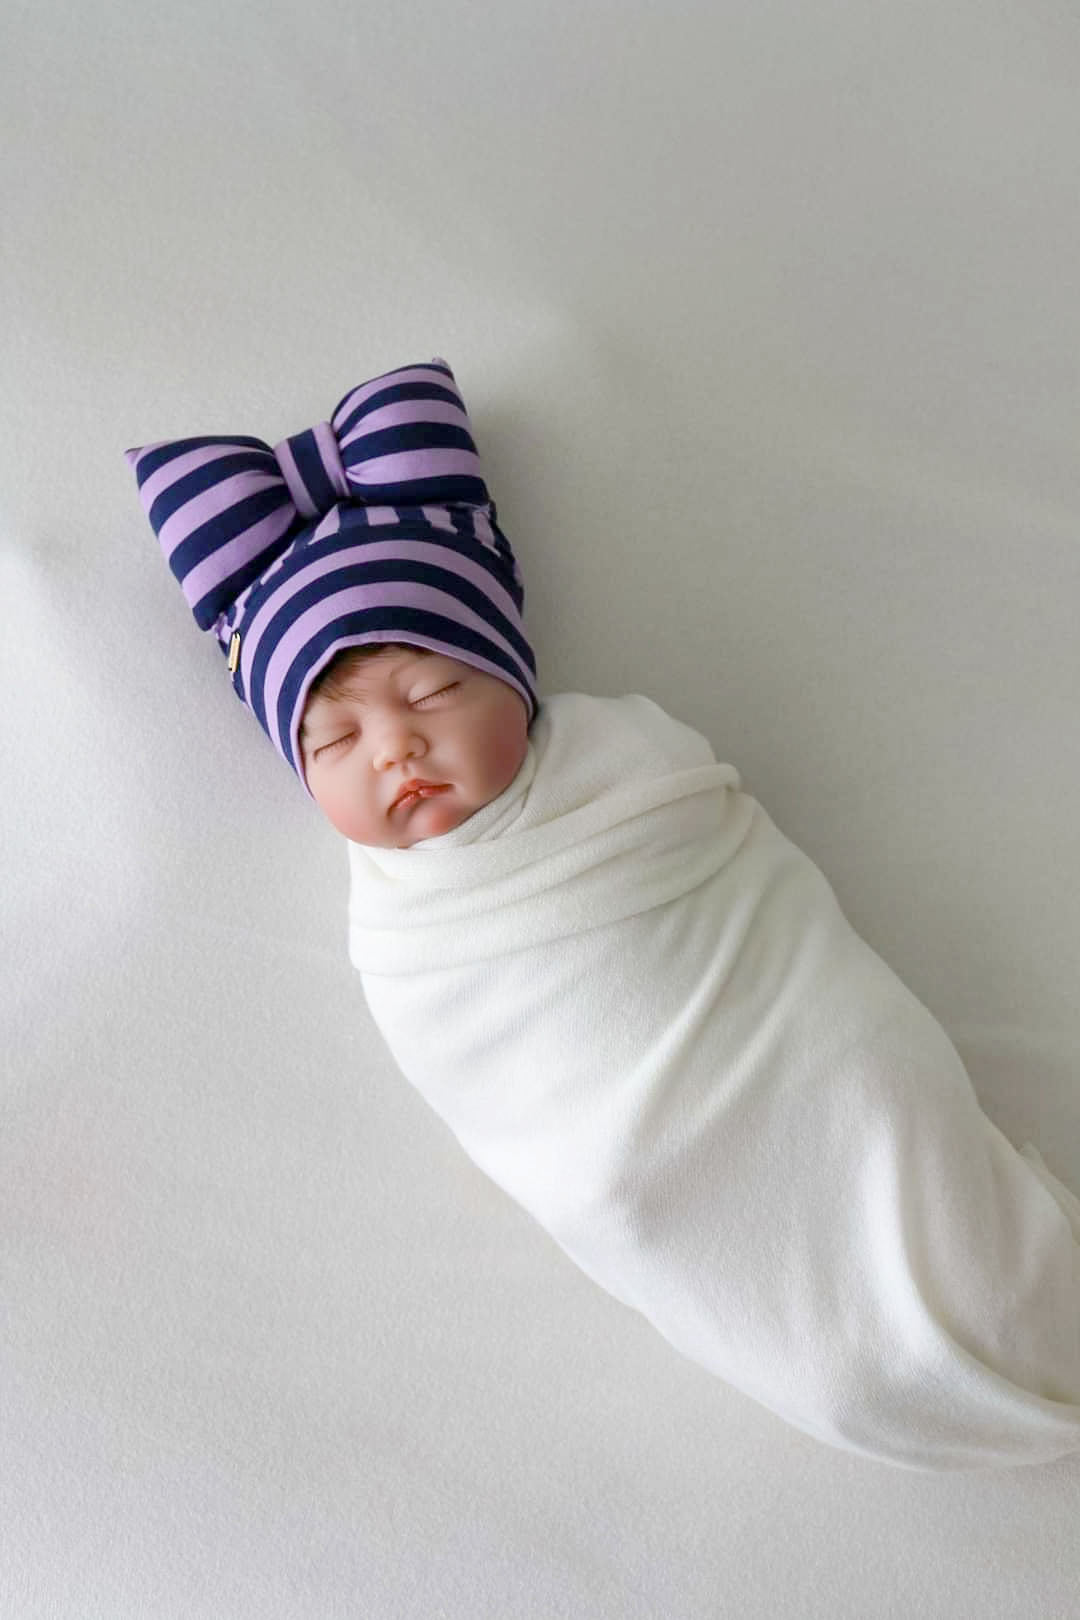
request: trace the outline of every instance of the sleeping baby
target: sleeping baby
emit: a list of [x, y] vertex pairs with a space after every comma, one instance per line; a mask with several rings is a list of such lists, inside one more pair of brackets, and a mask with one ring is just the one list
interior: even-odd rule
[[1028, 1145], [1019, 1153], [980, 1110], [971, 1082], [945, 1031], [847, 922], [822, 872], [782, 834], [704, 737], [644, 696], [537, 695], [535, 660], [524, 631], [522, 576], [482, 476], [469, 420], [449, 365], [442, 359], [389, 372], [349, 391], [328, 421], [271, 447], [255, 437], [200, 436], [128, 450], [144, 507], [199, 625], [217, 636], [234, 689], [349, 848], [351, 953], [372, 1015], [396, 1061], [479, 1167], [525, 1209], [591, 1279], [646, 1318], [677, 1349], [809, 1435], [904, 1468], [954, 1470], [1036, 1463], [1080, 1450], [1080, 1204]]

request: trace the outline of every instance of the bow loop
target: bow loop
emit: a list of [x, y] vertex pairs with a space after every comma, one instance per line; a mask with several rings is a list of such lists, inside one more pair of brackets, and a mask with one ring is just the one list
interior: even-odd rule
[[142, 505], [200, 628], [210, 630], [287, 549], [305, 526], [328, 515], [338, 503], [375, 508], [386, 522], [400, 508], [473, 508], [480, 524], [491, 507], [465, 407], [448, 363], [438, 356], [429, 363], [399, 368], [351, 389], [328, 420], [270, 446], [258, 437], [206, 436], [159, 442], [125, 452], [136, 475]]
[[208, 629], [294, 540], [300, 524], [325, 515], [350, 492], [335, 434], [328, 421], [283, 440], [273, 449], [259, 438], [240, 436], [206, 436], [161, 442], [125, 452], [136, 475], [142, 505], [200, 628]]
[[258, 438], [242, 436], [203, 436], [147, 445], [124, 453], [138, 480], [140, 500], [167, 561], [201, 629], [210, 629], [221, 614], [293, 540], [300, 518], [281, 467], [270, 446]]

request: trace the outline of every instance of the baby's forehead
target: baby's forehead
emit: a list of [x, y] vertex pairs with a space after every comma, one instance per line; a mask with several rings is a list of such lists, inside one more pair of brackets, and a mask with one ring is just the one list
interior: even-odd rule
[[414, 678], [434, 671], [432, 666], [457, 665], [457, 660], [431, 651], [388, 655], [369, 659], [335, 681], [335, 689], [316, 691], [305, 700], [300, 729], [305, 730], [309, 721], [313, 722], [323, 715], [331, 715], [342, 707], [355, 703], [363, 707], [365, 702]]

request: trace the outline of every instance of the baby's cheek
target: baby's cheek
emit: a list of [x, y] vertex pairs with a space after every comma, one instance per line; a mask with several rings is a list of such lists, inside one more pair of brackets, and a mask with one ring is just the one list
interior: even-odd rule
[[324, 813], [333, 826], [346, 837], [360, 843], [375, 842], [375, 831], [371, 816], [355, 796], [336, 784], [328, 788], [324, 782], [316, 799]]
[[519, 730], [510, 730], [499, 738], [495, 756], [496, 774], [500, 783], [499, 792], [508, 786], [516, 775], [525, 757], [527, 749], [527, 737]]

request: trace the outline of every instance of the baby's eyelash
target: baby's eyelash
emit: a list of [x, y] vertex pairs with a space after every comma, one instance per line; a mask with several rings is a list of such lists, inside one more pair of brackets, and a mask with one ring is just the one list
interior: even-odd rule
[[[443, 688], [420, 699], [413, 700], [413, 706], [425, 702], [436, 696], [442, 695], [458, 686], [461, 682], [453, 681]], [[339, 738], [316, 749], [313, 757], [317, 757], [322, 752], [331, 750], [352, 737], [353, 733], [348, 733]]]
[[442, 694], [451, 690], [460, 683], [455, 681], [433, 693], [426, 695], [423, 699], [414, 700], [415, 703], [421, 703], [427, 701], [431, 698]]
[[332, 748], [336, 748], [339, 743], [347, 742], [352, 735], [352, 731], [347, 731], [343, 737], [335, 737], [333, 742], [324, 743], [320, 743], [312, 755], [312, 759], [318, 759], [320, 754], [328, 754]]

